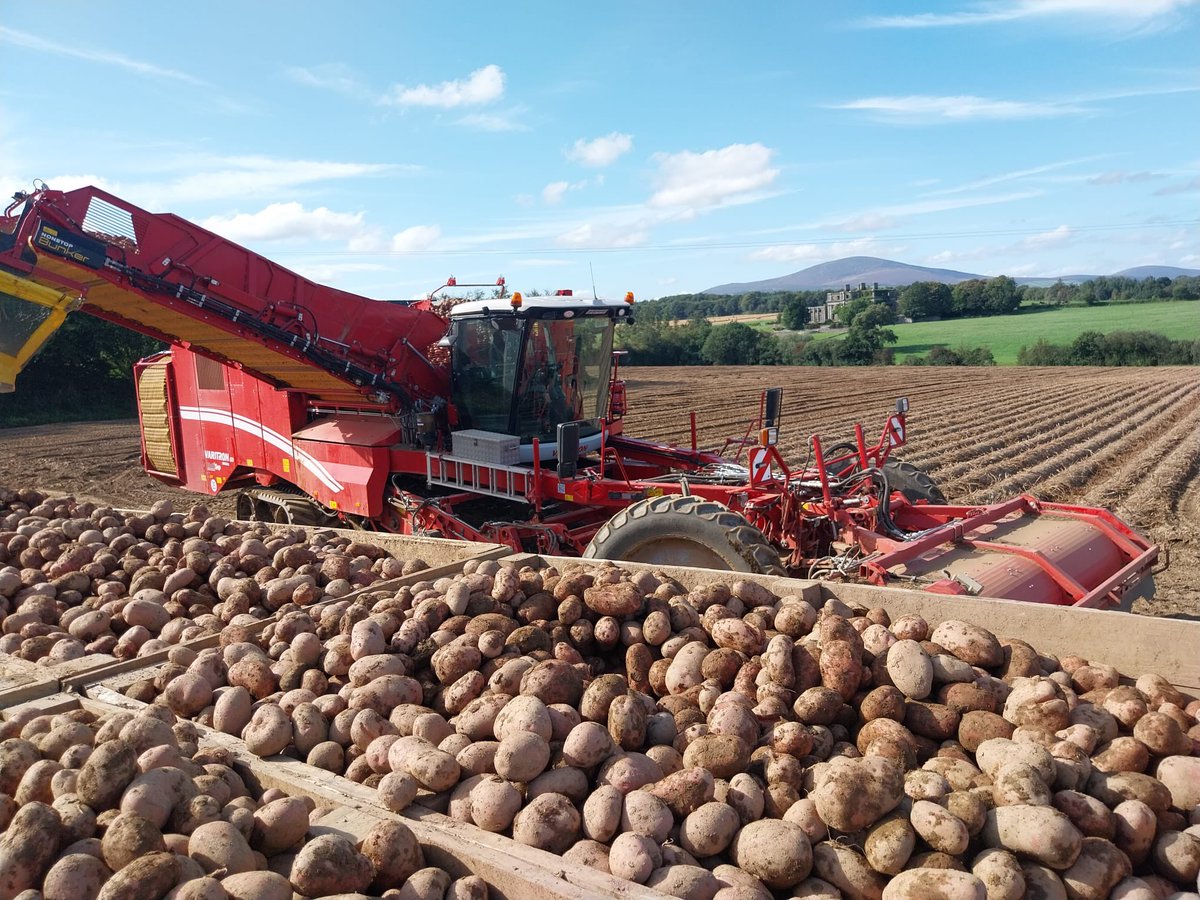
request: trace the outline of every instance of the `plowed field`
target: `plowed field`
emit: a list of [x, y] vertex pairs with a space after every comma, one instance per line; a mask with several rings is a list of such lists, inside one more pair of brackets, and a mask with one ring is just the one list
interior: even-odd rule
[[[762, 388], [775, 385], [785, 387], [781, 445], [787, 459], [802, 462], [812, 432], [837, 441], [852, 437], [854, 421], [863, 422], [870, 440], [876, 438], [898, 395], [910, 398], [909, 442], [900, 455], [930, 473], [952, 502], [983, 503], [1028, 491], [1044, 499], [1107, 506], [1169, 550], [1173, 565], [1158, 577], [1155, 602], [1138, 601], [1137, 612], [1200, 617], [1200, 368], [1131, 369], [928, 368], [842, 369], [736, 367], [732, 368], [642, 368], [627, 371], [631, 408], [626, 431], [632, 435], [684, 443], [687, 439], [689, 410], [697, 410], [701, 446], [719, 446], [727, 436], [741, 435], [757, 412]], [[163, 496], [188, 505], [195, 496], [170, 489], [144, 475], [139, 464], [136, 422], [114, 422], [0, 430], [0, 484], [65, 491], [140, 508]], [[209, 501], [215, 511], [232, 512], [232, 501]]]

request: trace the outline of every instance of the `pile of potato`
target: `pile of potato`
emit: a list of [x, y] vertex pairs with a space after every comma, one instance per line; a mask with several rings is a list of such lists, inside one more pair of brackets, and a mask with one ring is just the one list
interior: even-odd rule
[[285, 753], [377, 789], [382, 805], [397, 811], [416, 801], [476, 826], [676, 896], [734, 900], [777, 897], [929, 898], [1112, 897], [1134, 900], [1193, 896], [1200, 867], [1200, 704], [1154, 674], [1123, 684], [1116, 670], [1077, 658], [1056, 659], [961, 621], [928, 622], [828, 601], [821, 607], [736, 577], [689, 591], [666, 576], [605, 565], [520, 569], [488, 561], [467, 563], [461, 575], [302, 608], [287, 608], [256, 638], [228, 627], [218, 649], [172, 651], [172, 662], [128, 691], [242, 739], [259, 755]]
[[268, 789], [255, 801], [223, 750], [199, 746], [198, 728], [159, 705], [135, 714], [119, 710], [100, 717], [82, 709], [51, 715], [23, 709], [0, 727], [0, 875], [0, 900], [225, 900], [279, 900], [368, 894], [416, 900], [486, 900], [487, 884], [474, 875], [455, 880], [442, 869], [426, 867], [422, 849], [410, 828], [397, 821], [379, 821], [358, 845], [336, 831], [310, 836], [310, 825], [319, 825], [322, 812], [311, 801]]
[[402, 562], [380, 548], [329, 534], [311, 537], [301, 529], [275, 529], [211, 516], [205, 506], [195, 506], [185, 515], [174, 511], [169, 501], [160, 501], [145, 515], [130, 515], [69, 498], [49, 499], [35, 491], [0, 491], [0, 651], [31, 661], [61, 663], [98, 652], [122, 659], [144, 655], [236, 625], [253, 624], [287, 604], [305, 605], [346, 595], [359, 587], [428, 568], [419, 558]]

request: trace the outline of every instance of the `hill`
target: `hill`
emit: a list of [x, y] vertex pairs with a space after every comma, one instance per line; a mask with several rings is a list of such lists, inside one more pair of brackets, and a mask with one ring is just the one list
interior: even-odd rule
[[[751, 282], [717, 285], [699, 293], [711, 295], [734, 295], [759, 292], [835, 289], [862, 283], [890, 286], [903, 286], [919, 281], [934, 281], [950, 284], [991, 276], [914, 265], [880, 258], [856, 256], [826, 262], [780, 277]], [[1190, 276], [1200, 276], [1200, 270], [1169, 266], [1149, 265], [1130, 268], [1114, 273], [1111, 277], [1126, 277], [1135, 279]], [[1030, 276], [1015, 278], [1016, 283], [1044, 287], [1060, 281], [1077, 285], [1100, 276], [1078, 274], [1058, 276]]]
[[983, 276], [951, 270], [923, 267], [885, 259], [859, 256], [840, 259], [816, 265], [781, 277], [754, 282], [724, 284], [704, 290], [702, 294], [739, 294], [757, 291], [768, 292], [773, 291], [835, 289], [850, 284], [906, 285], [918, 281], [937, 281], [952, 284]]

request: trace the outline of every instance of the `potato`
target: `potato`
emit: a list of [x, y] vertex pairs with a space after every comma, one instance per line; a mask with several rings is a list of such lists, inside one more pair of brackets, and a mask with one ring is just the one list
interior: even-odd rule
[[166, 894], [177, 881], [180, 871], [180, 864], [175, 855], [167, 852], [152, 852], [135, 859], [111, 877], [104, 885], [98, 895], [98, 900], [156, 900]]
[[647, 791], [638, 789], [627, 793], [623, 800], [620, 827], [623, 832], [631, 832], [649, 837], [658, 845], [664, 842], [674, 824], [673, 815], [664, 801]]
[[615, 745], [612, 737], [604, 726], [594, 721], [587, 721], [574, 726], [566, 737], [562, 749], [563, 759], [570, 764], [585, 769], [597, 765], [611, 754]]
[[281, 753], [292, 740], [292, 727], [290, 719], [279, 707], [271, 704], [264, 704], [255, 711], [241, 735], [251, 752], [261, 757], [271, 756]]
[[293, 862], [289, 879], [292, 886], [298, 893], [311, 897], [342, 893], [355, 893], [364, 891], [370, 884], [375, 874], [373, 865], [349, 840], [339, 834], [321, 834], [310, 841], [297, 853]]
[[[189, 857], [196, 861], [209, 874], [221, 869], [227, 874], [254, 871], [257, 867], [254, 853], [242, 832], [228, 821], [218, 821], [199, 826], [192, 834], [188, 843]], [[250, 828], [254, 824], [251, 813]]]
[[528, 731], [514, 731], [501, 740], [495, 754], [494, 765], [497, 774], [512, 781], [529, 782], [544, 771], [550, 760], [550, 747], [546, 739], [539, 735]]
[[522, 797], [517, 788], [503, 778], [495, 775], [482, 775], [480, 781], [470, 790], [470, 806], [472, 819], [477, 826], [489, 832], [501, 832], [510, 827], [516, 814], [522, 806]]
[[291, 797], [285, 797], [264, 804], [253, 813], [254, 827], [250, 842], [252, 848], [269, 857], [290, 849], [302, 840], [307, 830], [308, 820], [308, 806], [302, 799]]
[[590, 794], [584, 803], [582, 820], [583, 832], [588, 838], [600, 842], [610, 841], [620, 828], [624, 796], [617, 788], [610, 785], [601, 785]]
[[291, 900], [293, 893], [292, 888], [287, 878], [278, 873], [257, 871], [233, 874], [221, 879], [217, 886], [231, 900]]
[[[1151, 854], [1151, 861], [1155, 870], [1161, 875], [1177, 884], [1191, 884], [1195, 882], [1200, 871], [1200, 838], [1184, 832], [1169, 830], [1159, 834], [1154, 843]], [[1129, 873], [1127, 868], [1125, 874]]]
[[[667, 775], [657, 783], [647, 786], [648, 791], [665, 802], [675, 815], [682, 818], [694, 811], [714, 798], [714, 780], [712, 775], [707, 769], [693, 768], [680, 770]], [[734, 775], [734, 779], [750, 777], [743, 775]], [[761, 816], [761, 804], [757, 815]], [[759, 795], [761, 800], [761, 789]]]
[[934, 850], [956, 856], [966, 851], [970, 838], [966, 825], [945, 808], [928, 800], [917, 800], [912, 805], [910, 820], [915, 831]]
[[840, 757], [831, 761], [814, 789], [810, 794], [823, 821], [833, 828], [846, 832], [858, 831], [868, 827], [897, 806], [903, 797], [903, 777], [899, 768], [889, 760], [870, 757], [855, 759]]
[[875, 871], [893, 876], [903, 870], [915, 847], [916, 834], [910, 822], [902, 818], [893, 818], [884, 821], [874, 826], [867, 835], [864, 845], [864, 850], [867, 861]]
[[684, 768], [693, 768], [697, 767], [707, 769], [714, 777], [727, 778], [745, 770], [749, 763], [750, 747], [739, 738], [733, 735], [709, 734], [692, 741], [684, 752]]
[[988, 849], [977, 854], [972, 862], [971, 873], [981, 880], [985, 887], [988, 900], [1021, 900], [1025, 895], [1025, 882], [1023, 873], [1016, 857], [1007, 851], [999, 849]]
[[762, 820], [745, 825], [734, 837], [730, 852], [735, 863], [746, 872], [758, 878], [769, 887], [776, 889], [791, 887], [808, 877], [813, 865], [812, 850], [807, 836], [800, 827], [787, 822], [771, 820]]
[[361, 841], [361, 852], [373, 869], [372, 891], [378, 893], [401, 886], [411, 875], [426, 866], [422, 849], [411, 829], [402, 822], [386, 821], [374, 824]]
[[496, 739], [501, 741], [506, 737], [520, 733], [533, 733], [547, 742], [552, 738], [553, 724], [547, 705], [535, 696], [519, 696], [511, 699], [496, 713], [494, 720], [493, 732]]
[[111, 878], [112, 872], [100, 859], [85, 853], [73, 853], [61, 855], [47, 873], [41, 889], [44, 900], [95, 900], [104, 882]]
[[61, 843], [62, 835], [59, 816], [52, 807], [37, 801], [32, 801], [17, 811], [0, 841], [0, 893], [7, 897], [12, 897], [24, 890], [32, 888], [41, 883], [43, 875], [49, 867]]
[[537, 797], [515, 815], [512, 838], [521, 843], [561, 855], [578, 839], [581, 825], [580, 815], [566, 796], [547, 792]]
[[1167, 756], [1159, 761], [1155, 770], [1155, 776], [1164, 786], [1170, 795], [1172, 806], [1183, 811], [1191, 811], [1200, 805], [1200, 756]]
[[867, 900], [881, 900], [884, 887], [888, 881], [887, 877], [871, 869], [865, 858], [853, 849], [831, 841], [822, 841], [812, 847], [812, 870], [820, 879], [831, 884], [846, 896], [863, 898]]
[[451, 884], [451, 877], [441, 869], [428, 867], [418, 871], [411, 876], [397, 894], [398, 900], [443, 900]]
[[1096, 837], [1085, 837], [1082, 842], [1080, 852], [1075, 862], [1061, 874], [1061, 878], [1070, 896], [1079, 900], [1104, 900], [1118, 883], [1132, 873], [1129, 858], [1108, 840]]
[[98, 812], [112, 808], [137, 773], [137, 755], [133, 748], [121, 739], [100, 743], [81, 768], [76, 789], [81, 800]]
[[576, 842], [563, 856], [564, 861], [589, 867], [606, 874], [610, 874], [610, 848], [604, 844], [596, 841], [586, 839]]
[[1012, 805], [989, 810], [981, 836], [985, 846], [1002, 848], [1031, 858], [1053, 869], [1066, 869], [1074, 863], [1080, 852], [1083, 836], [1062, 812], [1047, 806]]
[[987, 900], [988, 896], [984, 882], [973, 874], [954, 870], [919, 868], [903, 872], [892, 878], [882, 892], [882, 900]]
[[386, 808], [394, 812], [400, 812], [409, 806], [415, 798], [419, 787], [415, 779], [406, 772], [392, 772], [384, 775], [376, 787], [380, 800]]
[[632, 832], [626, 832], [618, 835], [613, 842], [608, 855], [608, 869], [614, 876], [638, 883], [645, 883], [655, 869], [659, 868], [662, 862], [662, 855], [658, 843], [645, 835]]
[[911, 640], [900, 640], [886, 651], [886, 666], [893, 685], [910, 699], [923, 700], [931, 693], [933, 682], [933, 664], [918, 642]]
[[121, 813], [109, 822], [102, 838], [101, 851], [104, 862], [115, 873], [135, 859], [148, 853], [166, 851], [162, 833], [156, 825], [141, 816], [131, 813]]
[[714, 876], [705, 869], [691, 865], [669, 865], [654, 870], [645, 882], [647, 886], [664, 894], [689, 900], [712, 900], [720, 889], [720, 884]]

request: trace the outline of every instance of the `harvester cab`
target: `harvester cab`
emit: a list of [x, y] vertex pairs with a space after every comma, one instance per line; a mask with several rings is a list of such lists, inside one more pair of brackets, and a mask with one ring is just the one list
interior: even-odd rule
[[556, 457], [559, 425], [578, 422], [580, 451], [587, 452], [600, 446], [602, 423], [608, 411], [615, 324], [632, 319], [632, 306], [629, 301], [578, 298], [565, 291], [553, 296], [524, 297], [518, 292], [511, 296], [459, 303], [450, 312], [451, 399], [457, 418], [452, 430], [473, 430], [519, 437], [521, 462], [532, 462], [535, 440], [542, 460]]

